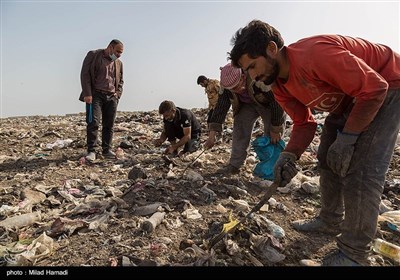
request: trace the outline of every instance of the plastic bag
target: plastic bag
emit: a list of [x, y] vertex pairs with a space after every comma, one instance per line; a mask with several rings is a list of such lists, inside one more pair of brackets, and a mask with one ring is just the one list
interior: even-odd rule
[[271, 144], [269, 136], [260, 136], [255, 139], [252, 143], [252, 148], [257, 153], [257, 157], [260, 161], [256, 166], [253, 172], [254, 175], [263, 179], [269, 180], [273, 180], [274, 176], [273, 172], [274, 166], [280, 154], [285, 147], [285, 143], [282, 139], [276, 144]]

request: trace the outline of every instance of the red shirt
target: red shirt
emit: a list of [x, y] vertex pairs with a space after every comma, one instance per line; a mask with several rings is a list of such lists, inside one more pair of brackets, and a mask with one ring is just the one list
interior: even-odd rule
[[294, 124], [290, 140], [285, 150], [295, 153], [299, 158], [311, 142], [315, 134], [316, 124], [310, 110], [312, 108], [337, 114], [342, 114], [353, 105], [344, 129], [349, 132], [358, 133], [366, 130], [376, 115], [386, 96], [388, 89], [400, 88], [400, 55], [386, 46], [369, 42], [362, 39], [336, 35], [321, 35], [303, 39], [286, 47], [286, 52], [290, 63], [289, 76], [286, 82], [280, 79], [276, 80], [272, 87], [276, 100], [293, 120]]

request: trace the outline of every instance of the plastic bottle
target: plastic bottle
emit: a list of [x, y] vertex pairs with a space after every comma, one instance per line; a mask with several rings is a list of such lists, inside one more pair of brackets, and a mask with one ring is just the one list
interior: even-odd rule
[[377, 253], [379, 253], [397, 262], [398, 263], [400, 263], [400, 246], [391, 243], [378, 238], [374, 240], [373, 250]]

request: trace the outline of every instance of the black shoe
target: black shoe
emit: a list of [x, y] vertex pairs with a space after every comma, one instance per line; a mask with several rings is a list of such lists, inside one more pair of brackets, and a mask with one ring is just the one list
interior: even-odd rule
[[221, 175], [227, 175], [225, 176], [233, 175], [241, 173], [240, 172], [239, 168], [236, 167], [230, 164], [228, 164], [228, 165], [218, 170], [217, 170], [216, 174]]
[[101, 155], [105, 158], [114, 159], [116, 158], [116, 154], [110, 150], [106, 152], [101, 153], [103, 154]]

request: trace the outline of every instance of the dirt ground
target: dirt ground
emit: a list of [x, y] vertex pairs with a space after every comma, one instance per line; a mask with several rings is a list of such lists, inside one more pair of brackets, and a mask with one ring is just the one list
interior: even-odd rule
[[[63, 116], [38, 116], [0, 119], [0, 220], [26, 213], [40, 212], [40, 218], [19, 227], [2, 227], [0, 222], [0, 263], [4, 266], [20, 265], [25, 266], [298, 266], [301, 259], [309, 258], [319, 260], [336, 247], [334, 236], [315, 233], [303, 233], [295, 231], [290, 225], [294, 220], [312, 217], [320, 210], [320, 193], [316, 191], [307, 191], [299, 184], [277, 191], [269, 203], [240, 229], [229, 235], [214, 246], [213, 250], [207, 250], [207, 245], [211, 238], [220, 232], [223, 224], [229, 221], [230, 212], [235, 220], [244, 216], [260, 199], [267, 189], [266, 182], [253, 176], [252, 172], [257, 162], [254, 152], [250, 150], [247, 162], [239, 175], [222, 178], [214, 173], [229, 161], [232, 127], [232, 117], [227, 120], [223, 137], [215, 147], [201, 154], [202, 150], [181, 158], [170, 159], [162, 156], [162, 148], [155, 148], [151, 141], [161, 132], [161, 117], [155, 112], [118, 112], [114, 137], [114, 148], [121, 147], [118, 159], [103, 159], [100, 154], [94, 163], [84, 162], [86, 136], [84, 116], [80, 114]], [[400, 210], [400, 147], [397, 145], [388, 175], [383, 197], [392, 210]], [[317, 179], [315, 148], [310, 147], [299, 162], [303, 181]], [[154, 212], [165, 213], [161, 223], [151, 232], [147, 232], [143, 226]], [[379, 223], [378, 237], [399, 245], [400, 237]], [[394, 266], [393, 260], [373, 253], [371, 260], [373, 266]], [[195, 109], [196, 114], [205, 123], [206, 110]], [[278, 228], [278, 235], [271, 230], [271, 220]], [[260, 133], [260, 127], [254, 129], [255, 135]], [[202, 141], [208, 136], [203, 132]]]

